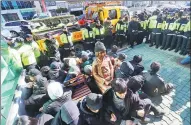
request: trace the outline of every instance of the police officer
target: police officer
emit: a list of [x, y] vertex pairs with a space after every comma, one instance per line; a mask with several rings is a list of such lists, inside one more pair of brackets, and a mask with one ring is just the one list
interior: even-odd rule
[[188, 22], [188, 20], [185, 15], [184, 12], [180, 11], [182, 12], [179, 12], [179, 16], [180, 18], [176, 21], [174, 25], [175, 25], [175, 31], [176, 35], [174, 35], [172, 41], [171, 40], [171, 45], [169, 49], [170, 52], [172, 50], [175, 49], [175, 52], [178, 52], [181, 46], [182, 41], [182, 37], [184, 33], [184, 30], [185, 26]]
[[92, 27], [91, 29], [89, 22], [88, 24], [87, 22], [86, 27], [83, 31], [83, 35], [82, 35], [84, 43], [83, 46], [84, 44], [84, 49], [87, 50], [93, 51], [94, 50], [95, 40], [95, 35], [92, 29]]
[[41, 54], [40, 49], [37, 43], [33, 40], [33, 36], [30, 34], [26, 34], [25, 39], [26, 40], [25, 43], [31, 46], [34, 52], [35, 57], [37, 62], [37, 65], [41, 67], [43, 64], [42, 65], [40, 60]]
[[161, 31], [163, 23], [162, 16], [162, 14], [160, 14], [156, 17], [158, 18], [152, 23], [154, 23], [153, 26], [154, 26], [152, 32], [150, 46], [151, 47], [155, 44], [156, 44], [156, 48], [158, 48], [160, 45], [160, 37], [162, 32]]
[[115, 28], [116, 32], [116, 36], [117, 34], [116, 40], [117, 44], [116, 42], [117, 46], [120, 46], [122, 49], [122, 44], [123, 46], [125, 39], [126, 41], [126, 36], [125, 38], [127, 29], [125, 22], [124, 24], [124, 19], [121, 18], [123, 17], [120, 17], [118, 23], [116, 25], [116, 30]]
[[168, 15], [166, 21], [164, 21], [163, 30], [163, 38], [162, 45], [161, 49], [165, 49], [166, 50], [169, 46], [170, 44], [169, 43], [171, 39], [174, 34], [174, 27], [175, 17], [174, 19], [175, 14], [173, 13], [172, 13]]
[[141, 44], [142, 43], [144, 38], [146, 34], [147, 21], [145, 20], [144, 13], [140, 13], [139, 15], [138, 13], [139, 22], [141, 26], [138, 36], [138, 39], [137, 44]]
[[106, 49], [110, 48], [109, 49], [112, 47], [110, 46], [114, 44], [113, 41], [114, 43], [112, 30], [113, 28], [113, 24], [112, 26], [111, 22], [109, 18], [105, 20], [103, 24], [103, 25], [105, 29], [105, 33], [104, 44], [106, 47]]
[[147, 22], [147, 30], [146, 43], [149, 43], [150, 42], [149, 37], [150, 34], [150, 38], [151, 40], [151, 35], [152, 31], [155, 27], [154, 26], [154, 22], [156, 21], [158, 13], [157, 11], [154, 11], [151, 17], [150, 16]]
[[33, 47], [29, 44], [31, 43], [27, 42], [23, 44], [18, 50], [18, 51], [20, 55], [23, 66], [23, 68], [27, 70], [27, 72], [31, 69], [35, 68], [37, 64], [36, 58], [35, 57], [35, 53]]
[[104, 39], [105, 29], [101, 24], [99, 20], [97, 20], [96, 23], [96, 25], [93, 29], [93, 30], [95, 34], [95, 38], [96, 42], [99, 41], [104, 42]]
[[141, 27], [139, 22], [137, 20], [138, 17], [137, 16], [133, 16], [130, 22], [129, 21], [128, 32], [130, 35], [130, 47], [133, 48], [134, 46], [134, 42], [136, 41], [137, 43], [138, 31], [139, 31]]
[[181, 51], [180, 54], [182, 55], [186, 55], [187, 53], [187, 48], [191, 47], [190, 46], [191, 38], [191, 34], [190, 36], [191, 32], [191, 22], [189, 19], [189, 21], [186, 25], [184, 29], [183, 42], [181, 47]]
[[70, 31], [69, 33], [67, 28], [65, 25], [63, 28], [63, 32], [60, 36], [60, 39], [62, 44], [60, 48], [61, 60], [65, 57], [68, 57], [70, 53], [70, 51], [74, 49], [72, 40], [71, 35]]

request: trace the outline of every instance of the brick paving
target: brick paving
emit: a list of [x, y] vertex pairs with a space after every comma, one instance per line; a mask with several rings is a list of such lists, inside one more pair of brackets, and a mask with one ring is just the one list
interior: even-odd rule
[[123, 50], [118, 53], [126, 53], [128, 57], [127, 61], [128, 60], [132, 60], [133, 56], [137, 54], [142, 55], [143, 59], [143, 66], [144, 64], [146, 70], [150, 69], [150, 65], [153, 61], [157, 61], [161, 63], [161, 69], [159, 73], [164, 79], [166, 82], [170, 82], [174, 84], [175, 85], [175, 89], [170, 93], [161, 97], [153, 98], [151, 99], [155, 105], [166, 113], [163, 117], [162, 119], [155, 118], [151, 116], [150, 116], [153, 121], [152, 123], [148, 123], [147, 125], [190, 125], [190, 76], [190, 72], [189, 65], [185, 66], [180, 65], [179, 63], [182, 58], [184, 58], [184, 56], [178, 55], [180, 54], [174, 52], [174, 50], [171, 51], [165, 50], [156, 49], [155, 47], [149, 47], [148, 44], [140, 44], [142, 45], [135, 46], [133, 49], [129, 48]]

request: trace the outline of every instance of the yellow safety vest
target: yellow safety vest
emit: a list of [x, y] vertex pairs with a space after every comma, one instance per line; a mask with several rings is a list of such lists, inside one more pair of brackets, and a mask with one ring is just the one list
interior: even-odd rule
[[89, 33], [87, 29], [85, 30], [84, 30], [82, 34], [83, 34], [82, 37], [83, 35], [83, 40], [87, 39], [88, 38], [95, 38], [95, 35], [93, 31], [89, 31]]
[[33, 49], [30, 45], [24, 44], [21, 48], [20, 47], [18, 51], [21, 57], [22, 62], [24, 66], [26, 66], [36, 63], [36, 59], [34, 54]]
[[95, 27], [94, 29], [93, 27], [93, 30], [95, 34], [95, 36], [102, 35], [104, 35], [105, 30], [103, 26], [101, 29], [99, 29]]

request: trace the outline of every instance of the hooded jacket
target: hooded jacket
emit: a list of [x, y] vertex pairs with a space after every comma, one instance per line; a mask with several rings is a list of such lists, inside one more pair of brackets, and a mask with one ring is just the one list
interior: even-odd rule
[[[159, 95], [160, 95], [160, 94], [165, 92], [165, 83], [163, 79], [161, 78], [159, 74], [155, 73], [154, 73], [151, 71], [146, 71], [148, 72], [144, 72], [143, 75], [145, 79], [145, 82], [142, 88], [143, 92], [147, 94], [149, 96], [153, 97]], [[154, 91], [157, 89], [158, 89], [158, 91]]]
[[65, 79], [67, 74], [65, 74], [67, 73], [62, 70], [53, 70], [51, 69], [48, 74], [48, 75], [50, 79], [50, 80], [54, 80], [58, 82], [63, 83], [64, 79]]
[[127, 78], [131, 76], [133, 74], [134, 70], [134, 69], [130, 62], [124, 61], [121, 65], [120, 67], [115, 70], [115, 77], [118, 78]]
[[78, 124], [79, 118], [79, 114], [80, 116], [79, 110], [75, 102], [71, 101], [68, 101], [64, 103], [59, 111], [56, 115], [54, 119], [52, 120], [51, 125], [77, 125], [77, 124], [79, 125], [81, 124]]
[[69, 100], [73, 99], [71, 98], [72, 96], [72, 91], [68, 89], [66, 89], [65, 88], [64, 93], [60, 98], [54, 100], [50, 100], [43, 105], [43, 113], [50, 114], [53, 116], [57, 115], [56, 114], [60, 109], [63, 104]]
[[[120, 125], [121, 121], [124, 120], [132, 120], [132, 117], [137, 117], [136, 110], [141, 109], [142, 109], [144, 104], [140, 98], [139, 99], [139, 95], [135, 94], [129, 89], [127, 89], [127, 93], [124, 100], [125, 110], [121, 111], [118, 110], [113, 101], [114, 95], [115, 94], [113, 90], [111, 89], [110, 89], [104, 93], [103, 98], [104, 115], [104, 116], [106, 120], [107, 121], [111, 123], [116, 125]], [[117, 118], [117, 121], [114, 122], [110, 121], [112, 112]]]
[[98, 113], [94, 113], [87, 108], [86, 103], [86, 99], [84, 98], [83, 100], [78, 103], [78, 107], [80, 111], [80, 119], [79, 117], [80, 121], [80, 125], [106, 125], [106, 124], [108, 125], [108, 123], [104, 122], [103, 119], [103, 111], [101, 108]]
[[130, 62], [134, 69], [134, 71], [131, 76], [134, 76], [140, 74], [144, 69], [144, 68], [141, 64], [137, 63], [132, 60], [131, 62], [130, 60]]

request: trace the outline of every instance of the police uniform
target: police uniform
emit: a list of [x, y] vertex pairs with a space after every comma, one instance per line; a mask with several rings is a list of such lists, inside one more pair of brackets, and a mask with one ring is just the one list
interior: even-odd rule
[[174, 34], [174, 22], [175, 20], [173, 16], [175, 15], [173, 14], [169, 15], [168, 14], [166, 21], [164, 21], [164, 24], [162, 30], [163, 28], [163, 38], [162, 45], [161, 49], [165, 49], [166, 50], [169, 46], [169, 42]]
[[189, 21], [186, 25], [184, 29], [183, 42], [181, 47], [181, 51], [180, 54], [182, 55], [186, 55], [189, 47], [190, 47], [191, 37], [190, 33], [191, 35], [191, 21]]
[[82, 35], [84, 43], [83, 46], [84, 44], [84, 49], [87, 50], [93, 51], [94, 50], [95, 42], [95, 35], [92, 29], [92, 27], [91, 29], [88, 25], [82, 32], [83, 35]]
[[151, 38], [150, 47], [154, 45], [155, 44], [156, 44], [156, 48], [158, 48], [160, 45], [160, 38], [163, 24], [162, 15], [157, 16], [157, 18], [154, 22], [153, 20], [153, 26], [154, 26], [152, 31]]
[[181, 46], [182, 41], [184, 32], [184, 29], [186, 25], [188, 22], [187, 18], [182, 18], [182, 17], [176, 21], [174, 25], [175, 25], [175, 36], [174, 34], [173, 38], [171, 42], [171, 45], [169, 51], [173, 50], [174, 48], [176, 53], [177, 52], [178, 52]]
[[157, 13], [155, 10], [153, 13], [153, 16], [149, 17], [148, 21], [147, 22], [147, 30], [146, 43], [149, 43], [150, 42], [149, 38], [149, 34], [151, 39], [151, 36], [152, 31], [155, 27], [154, 26], [154, 22], [156, 21], [157, 17]]
[[60, 35], [60, 38], [62, 45], [60, 48], [61, 60], [65, 57], [68, 57], [70, 53], [73, 48], [72, 38], [71, 37], [71, 33], [67, 32], [69, 31], [64, 31], [63, 34]]
[[33, 49], [31, 45], [27, 44], [23, 44], [19, 49], [18, 51], [20, 55], [23, 66], [28, 72], [30, 68], [35, 68], [35, 67], [37, 63]]
[[127, 29], [128, 28], [126, 24], [127, 23], [123, 23], [125, 22], [121, 20], [120, 19], [116, 25], [116, 30], [115, 28], [116, 32], [116, 36], [117, 34], [116, 41], [118, 43], [116, 43], [118, 47], [119, 45], [122, 49], [122, 46], [124, 43], [126, 39], [126, 35]]
[[[139, 31], [141, 27], [139, 22], [135, 20], [133, 20], [129, 22], [128, 31], [128, 32], [130, 36], [130, 46], [133, 48], [135, 40], [137, 43], [138, 38], [137, 40], [138, 36], [138, 31]], [[133, 18], [137, 18], [135, 15]]]
[[96, 25], [93, 29], [94, 34], [95, 32], [95, 38], [96, 42], [99, 41], [104, 42], [104, 39], [105, 29], [98, 21]]
[[139, 24], [140, 22], [141, 27], [139, 31], [138, 37], [137, 44], [141, 44], [142, 43], [144, 38], [146, 34], [147, 22], [147, 20], [145, 20], [144, 14], [140, 14], [138, 15], [139, 17], [139, 21], [140, 19]]
[[103, 24], [105, 29], [105, 33], [104, 44], [106, 47], [107, 50], [109, 47], [109, 50], [114, 43], [112, 42], [114, 42], [113, 37], [113, 33], [112, 32], [113, 26], [112, 26], [110, 21], [105, 21]]

